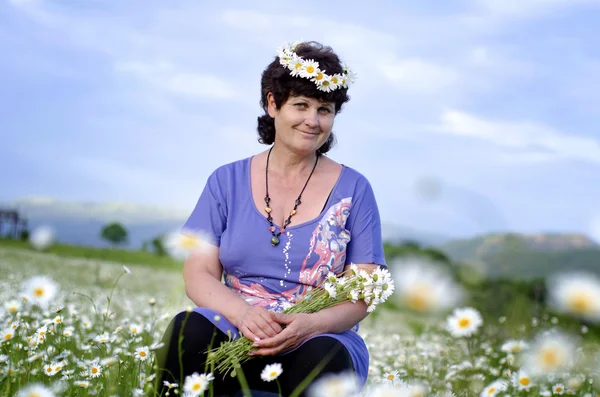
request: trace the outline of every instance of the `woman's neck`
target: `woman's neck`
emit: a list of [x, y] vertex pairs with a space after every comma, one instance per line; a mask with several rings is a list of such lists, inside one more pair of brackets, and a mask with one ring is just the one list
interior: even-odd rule
[[308, 173], [310, 173], [315, 163], [317, 154], [316, 152], [306, 154], [302, 154], [288, 150], [281, 145], [274, 145], [271, 151], [269, 162], [269, 173], [274, 173], [288, 180], [292, 180], [300, 178], [305, 178]]

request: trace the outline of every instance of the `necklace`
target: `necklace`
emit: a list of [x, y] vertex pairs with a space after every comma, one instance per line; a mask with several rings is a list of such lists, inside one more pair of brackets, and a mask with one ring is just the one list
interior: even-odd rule
[[320, 154], [318, 152], [317, 155], [316, 160], [312, 170], [303, 188], [295, 202], [294, 208], [291, 211], [288, 217], [284, 222], [284, 225], [280, 229], [278, 233], [275, 233], [275, 227], [273, 223], [273, 219], [271, 215], [270, 201], [271, 199], [269, 195], [268, 188], [268, 172], [269, 160], [271, 152], [273, 148], [272, 146], [268, 153], [266, 163], [266, 194], [265, 198], [266, 206], [265, 211], [267, 214], [267, 219], [270, 225], [269, 229], [272, 235], [271, 244], [273, 247], [278, 245], [280, 241], [279, 236], [284, 232], [286, 227], [290, 224], [292, 218], [296, 213], [297, 208], [301, 203], [301, 197], [317, 165], [319, 158]]

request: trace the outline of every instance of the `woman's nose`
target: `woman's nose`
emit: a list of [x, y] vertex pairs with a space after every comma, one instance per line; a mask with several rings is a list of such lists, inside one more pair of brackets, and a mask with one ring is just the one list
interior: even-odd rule
[[308, 127], [312, 128], [316, 128], [318, 125], [318, 115], [316, 111], [308, 111], [305, 118], [305, 123]]

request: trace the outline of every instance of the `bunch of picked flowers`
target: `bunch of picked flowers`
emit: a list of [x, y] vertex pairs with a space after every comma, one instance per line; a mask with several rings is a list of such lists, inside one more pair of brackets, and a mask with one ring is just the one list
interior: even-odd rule
[[[300, 301], [281, 312], [285, 314], [304, 313], [313, 313], [349, 301], [355, 303], [360, 300], [365, 301], [369, 313], [373, 312], [378, 304], [382, 303], [390, 297], [394, 290], [394, 283], [390, 274], [386, 269], [379, 267], [371, 273], [357, 267], [356, 265], [351, 265], [349, 270], [339, 278], [334, 273], [329, 272], [323, 284], [310, 290]], [[222, 343], [219, 347], [208, 350], [208, 362], [216, 371], [226, 374], [233, 370], [232, 376], [235, 376], [235, 368], [252, 358], [247, 354], [253, 350], [252, 341], [244, 337]]]

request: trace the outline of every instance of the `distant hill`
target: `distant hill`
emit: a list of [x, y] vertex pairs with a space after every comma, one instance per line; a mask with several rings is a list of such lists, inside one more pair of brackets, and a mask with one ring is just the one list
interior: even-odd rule
[[466, 239], [455, 240], [444, 243], [438, 247], [455, 261], [480, 264], [488, 277], [528, 278], [543, 277], [551, 273], [562, 271], [586, 270], [600, 274], [600, 245], [585, 235], [564, 233], [530, 234], [507, 233], [503, 234], [492, 234]]

